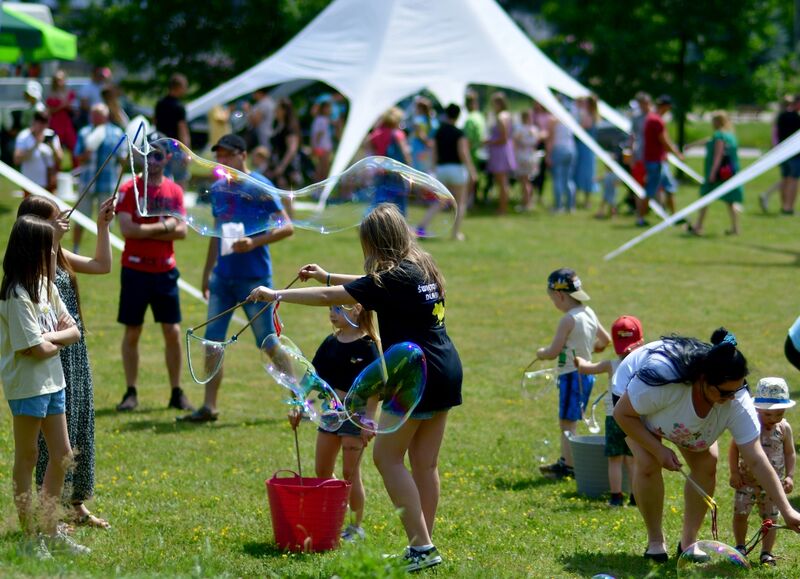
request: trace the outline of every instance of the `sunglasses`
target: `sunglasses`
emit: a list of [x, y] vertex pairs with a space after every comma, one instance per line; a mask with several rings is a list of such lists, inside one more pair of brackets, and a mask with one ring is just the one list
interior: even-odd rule
[[742, 390], [747, 389], [749, 385], [746, 380], [742, 386], [734, 390], [726, 390], [722, 389], [717, 386], [713, 387], [718, 391], [720, 398], [725, 399], [731, 399], [735, 398], [736, 393]]
[[161, 162], [165, 159], [166, 155], [163, 151], [157, 149], [153, 149], [148, 155], [148, 159], [157, 162]]

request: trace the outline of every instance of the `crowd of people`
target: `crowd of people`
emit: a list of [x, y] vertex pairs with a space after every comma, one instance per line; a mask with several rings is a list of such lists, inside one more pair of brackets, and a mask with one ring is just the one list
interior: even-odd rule
[[[149, 195], [172, 216], [140, 216], [134, 196], [145, 185], [137, 175], [116, 189], [125, 152], [112, 155], [105, 170], [95, 173], [121, 137], [125, 123], [108, 103], [91, 101], [108, 90], [102, 68], [79, 100], [86, 105], [86, 124], [76, 130], [60, 73], [55, 74], [49, 108], [40, 108], [41, 91], [31, 84], [31, 128], [17, 135], [19, 164], [37, 159], [49, 184], [49, 162], [60, 163], [61, 143], [82, 168], [82, 184], [95, 178], [93, 193], [79, 208], [90, 216], [97, 209], [98, 234], [93, 258], [78, 254], [81, 235], [76, 231], [71, 252], [61, 246], [70, 225], [52, 202], [32, 194], [23, 200], [9, 238], [0, 293], [0, 373], [13, 416], [15, 437], [14, 497], [22, 526], [37, 556], [48, 559], [52, 551], [89, 552], [69, 536], [70, 526], [58, 519], [62, 501], [71, 508], [70, 524], [109, 529], [111, 523], [90, 512], [85, 504], [94, 492], [94, 428], [93, 385], [75, 272], [106, 275], [111, 269], [109, 225], [116, 214], [124, 241], [117, 321], [124, 327], [121, 347], [126, 389], [116, 410], [129, 413], [138, 407], [139, 344], [147, 309], [151, 309], [164, 337], [170, 408], [186, 412], [177, 419], [191, 424], [218, 421], [222, 369], [206, 384], [203, 404], [196, 410], [182, 390], [181, 314], [174, 243], [186, 236], [184, 192], [191, 178], [164, 137], [192, 145], [183, 99], [189, 86], [186, 78], [176, 73], [155, 108], [155, 132], [148, 136], [154, 152], [147, 157]], [[614, 383], [606, 424], [613, 506], [622, 506], [622, 465], [631, 465], [634, 495], [649, 535], [644, 557], [660, 562], [668, 558], [662, 526], [663, 470], [680, 470], [683, 462], [661, 441], [666, 438], [678, 446], [692, 481], [713, 494], [718, 452], [716, 440], [725, 428], [733, 434], [731, 484], [737, 491], [734, 535], [739, 543], [746, 532], [746, 516], [757, 502], [762, 514], [781, 514], [790, 528], [800, 531], [800, 516], [785, 498], [793, 487], [794, 457], [791, 428], [781, 412], [792, 406], [784, 380], [768, 377], [759, 382], [754, 400], [746, 389], [747, 363], [730, 331], [716, 331], [709, 342], [674, 336], [645, 344], [640, 321], [622, 315], [607, 332], [586, 302], [590, 299], [573, 269], [555, 270], [547, 280], [547, 295], [562, 315], [552, 342], [536, 351], [539, 359], [558, 359], [560, 459], [541, 469], [545, 476], [560, 478], [575, 476], [567, 433], [574, 433], [591, 395], [594, 374], [606, 372]], [[327, 306], [335, 331], [319, 348], [313, 362], [341, 396], [357, 372], [375, 356], [374, 344], [380, 340], [385, 348], [409, 340], [420, 346], [427, 358], [427, 384], [421, 401], [402, 428], [376, 437], [372, 456], [409, 539], [403, 560], [410, 571], [437, 565], [443, 560], [432, 539], [439, 498], [438, 456], [450, 410], [461, 404], [462, 362], [445, 328], [445, 287], [442, 273], [393, 204], [381, 204], [365, 216], [359, 228], [365, 274], [330, 273], [315, 263], [302, 267], [297, 276], [325, 286], [275, 290], [270, 246], [294, 234], [288, 211], [276, 197], [260, 201], [281, 227], [232, 241], [211, 237], [200, 283], [209, 305], [205, 339], [221, 342], [227, 332], [232, 306], [247, 301], [247, 317], [254, 319], [260, 302]], [[427, 98], [416, 98], [409, 114], [397, 107], [388, 110], [365, 140], [365, 151], [399, 160], [440, 178], [460, 204], [452, 237], [463, 240], [460, 223], [470, 204], [487, 203], [489, 189], [497, 189], [498, 213], [509, 212], [512, 182], [521, 182], [520, 213], [541, 205], [545, 171], [552, 172], [554, 212], [571, 212], [588, 203], [597, 188], [594, 154], [561, 122], [537, 105], [523, 111], [517, 124], [503, 92], [491, 95], [492, 121], [487, 124], [475, 93], [468, 94], [465, 125], [457, 127], [462, 110], [452, 103], [440, 118]], [[309, 176], [300, 155], [306, 141], [292, 103], [286, 98], [274, 103], [266, 91], [257, 91], [239, 133], [228, 126], [235, 114], [224, 108], [210, 111], [211, 154], [220, 163], [282, 188], [299, 185]], [[648, 201], [655, 198], [673, 211], [675, 187], [666, 159], [668, 151], [681, 155], [667, 135], [664, 118], [672, 101], [660, 96], [651, 112], [649, 95], [641, 93], [625, 160], [648, 194], [636, 207], [639, 224], [645, 224]], [[347, 424], [332, 433], [319, 431], [316, 474], [331, 477], [339, 449], [344, 455], [344, 477], [353, 483], [350, 500], [354, 520], [342, 532], [346, 540], [363, 538], [364, 490], [360, 480], [360, 456], [372, 436]], [[314, 102], [309, 145], [317, 179], [327, 171], [346, 112], [341, 99], [330, 94]], [[707, 146], [705, 193], [738, 170], [736, 143], [727, 114], [717, 112], [712, 120], [715, 131]], [[687, 482], [684, 523], [678, 554], [694, 542], [706, 511], [702, 498]], [[575, 103], [575, 118], [590, 135], [597, 129], [597, 100], [589, 96]], [[218, 225], [236, 222], [247, 209], [229, 197], [213, 205]], [[250, 325], [257, 344], [276, 330], [268, 313]], [[731, 234], [737, 233], [741, 190], [723, 199], [731, 208]], [[613, 344], [618, 360], [592, 364], [591, 356]], [[787, 359], [800, 359], [800, 340], [786, 340]], [[761, 561], [773, 565], [774, 536], [761, 553]], [[34, 516], [34, 471], [43, 517]], [[616, 197], [604, 193], [605, 210], [614, 213]], [[703, 213], [687, 230], [702, 235]], [[370, 312], [376, 312], [382, 336], [376, 335]], [[783, 178], [796, 180], [790, 163]]]

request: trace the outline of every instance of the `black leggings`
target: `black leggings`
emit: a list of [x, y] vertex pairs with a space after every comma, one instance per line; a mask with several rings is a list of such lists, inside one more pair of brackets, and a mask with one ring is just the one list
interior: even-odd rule
[[791, 340], [791, 338], [787, 336], [784, 349], [786, 359], [796, 368], [800, 371], [800, 352], [796, 348]]

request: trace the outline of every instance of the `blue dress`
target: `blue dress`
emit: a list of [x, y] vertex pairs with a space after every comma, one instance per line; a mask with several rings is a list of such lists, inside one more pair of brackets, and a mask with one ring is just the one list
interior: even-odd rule
[[[596, 157], [589, 147], [576, 138], [576, 161], [574, 179], [577, 189], [585, 192], [594, 193], [597, 189], [597, 183], [595, 182], [596, 168]], [[596, 135], [596, 124], [585, 131], [594, 139]]]

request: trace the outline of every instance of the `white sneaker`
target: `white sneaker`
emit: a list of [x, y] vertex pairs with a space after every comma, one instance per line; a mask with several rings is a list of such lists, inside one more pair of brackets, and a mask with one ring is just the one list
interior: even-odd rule
[[47, 538], [47, 543], [50, 551], [57, 552], [61, 552], [73, 555], [83, 555], [91, 553], [91, 549], [78, 543], [66, 534], [58, 530], [56, 534]]
[[342, 540], [349, 542], [354, 542], [360, 540], [364, 540], [366, 535], [364, 530], [362, 527], [352, 524], [350, 524], [342, 531], [341, 536]]
[[23, 544], [23, 551], [26, 555], [30, 555], [39, 560], [50, 560], [54, 558], [48, 549], [44, 536], [38, 534], [36, 537], [30, 538]]
[[406, 572], [412, 572], [441, 564], [443, 560], [435, 546], [422, 553], [409, 547], [407, 548], [403, 557]]

